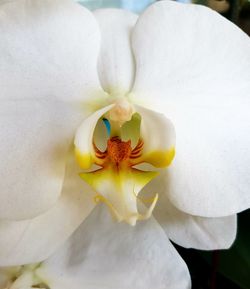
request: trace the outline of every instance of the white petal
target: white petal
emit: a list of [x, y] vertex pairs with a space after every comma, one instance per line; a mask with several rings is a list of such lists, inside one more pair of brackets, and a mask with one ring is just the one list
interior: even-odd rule
[[157, 167], [164, 167], [170, 165], [172, 161], [175, 154], [175, 130], [173, 125], [170, 120], [166, 118], [164, 114], [158, 113], [154, 111], [144, 108], [141, 106], [136, 105], [135, 108], [137, 112], [141, 115], [141, 129], [140, 136], [142, 139], [144, 144], [143, 147], [143, 157], [145, 161], [150, 163]]
[[93, 163], [94, 163], [95, 155], [93, 144], [94, 135], [95, 129], [97, 125], [100, 118], [114, 106], [112, 103], [111, 105], [107, 106], [96, 111], [83, 121], [81, 125], [77, 129], [74, 141], [75, 148], [76, 158], [79, 164], [83, 169], [87, 169], [90, 168]]
[[175, 160], [169, 170], [168, 191], [170, 200], [180, 209], [194, 215], [209, 217], [229, 216], [250, 206], [250, 180], [249, 176], [250, 166], [250, 116], [249, 112], [250, 102], [250, 42], [249, 37], [233, 24], [209, 9], [195, 5], [185, 5], [169, 1], [161, 1], [147, 10], [139, 19], [134, 30], [133, 39], [133, 44], [137, 67], [137, 73], [133, 92], [134, 96], [152, 100], [152, 107], [156, 107], [157, 102], [161, 105], [160, 109], [173, 122], [176, 132], [177, 139]]
[[[238, 98], [249, 86], [249, 76], [250, 46], [249, 37], [236, 26], [212, 10], [203, 6], [190, 4], [183, 4], [172, 1], [161, 1], [152, 5], [139, 17], [132, 34], [132, 46], [136, 61], [136, 77], [133, 92], [135, 96], [151, 102], [152, 108], [156, 105], [160, 96], [162, 100], [187, 101], [202, 99], [205, 103], [225, 99], [236, 94]], [[161, 110], [165, 111], [167, 107], [162, 106]], [[183, 21], [175, 21], [180, 18]]]
[[93, 213], [81, 226], [62, 248], [47, 260], [43, 265], [41, 269], [37, 271], [41, 278], [47, 280], [52, 289], [63, 288], [80, 289], [78, 288], [99, 289], [125, 289], [129, 288], [138, 289], [152, 288], [159, 289], [180, 289], [190, 288], [190, 277], [186, 266], [171, 244], [158, 224], [152, 219], [146, 222], [142, 222], [135, 227], [129, 226], [123, 223], [113, 223], [106, 209], [99, 206]]
[[176, 129], [177, 135], [176, 156], [168, 172], [168, 192], [170, 200], [180, 209], [194, 215], [198, 215], [208, 217], [213, 217], [228, 216], [250, 207], [250, 180], [249, 176], [250, 166], [250, 132], [249, 104], [245, 107], [241, 104], [236, 103], [234, 104], [215, 105], [212, 109], [202, 108], [182, 107], [180, 104], [174, 121]]
[[15, 219], [31, 218], [50, 208], [60, 196], [64, 173], [65, 157], [76, 128], [84, 116], [79, 103], [77, 108], [73, 107], [72, 102], [79, 100], [83, 101], [100, 88], [96, 68], [100, 39], [99, 30], [94, 17], [86, 10], [78, 5], [66, 0], [54, 1], [42, 0], [26, 1], [21, 0], [1, 3], [0, 8], [0, 32], [1, 36], [0, 51], [0, 85], [1, 89], [0, 104], [0, 127], [1, 135], [0, 156], [1, 160], [0, 171], [1, 180], [0, 185], [0, 218]]
[[92, 14], [86, 9], [72, 1], [66, 0], [38, 0], [30, 1], [21, 0], [17, 1], [9, 1], [0, 5], [0, 32], [1, 36], [0, 51], [0, 74], [1, 98], [10, 99], [43, 98], [47, 97], [68, 100], [84, 100], [89, 94], [100, 93], [100, 87], [96, 67], [100, 43], [100, 33], [98, 25]]
[[190, 215], [183, 212], [174, 207], [166, 195], [166, 189], [167, 185], [166, 178], [164, 181], [165, 174], [163, 173], [151, 182], [143, 189], [142, 194], [145, 198], [146, 193], [159, 193], [159, 199], [154, 211], [154, 216], [161, 225], [170, 239], [180, 246], [187, 248], [193, 248], [201, 250], [212, 250], [225, 249], [230, 247], [235, 239], [237, 226], [237, 219], [236, 215], [218, 218], [207, 218]]
[[104, 90], [111, 94], [115, 95], [120, 93], [124, 93], [128, 92], [133, 84], [134, 80], [135, 69], [134, 58], [131, 49], [130, 38], [131, 30], [137, 20], [137, 16], [129, 11], [113, 9], [96, 10], [94, 13], [100, 26], [102, 38], [101, 44], [101, 48], [98, 65], [99, 76]]
[[50, 256], [73, 232], [89, 214], [95, 205], [93, 198], [93, 190], [83, 182], [78, 175], [80, 168], [75, 166], [75, 161], [72, 155], [68, 164], [62, 195], [57, 204], [45, 213], [33, 219], [21, 221], [0, 221], [0, 266], [11, 266], [38, 262]]
[[72, 105], [57, 101], [35, 100], [20, 100], [16, 101], [6, 100], [2, 100], [0, 108], [0, 134], [1, 138], [0, 153], [1, 162], [0, 169], [1, 180], [0, 185], [0, 218], [16, 219], [31, 218], [41, 213], [51, 207], [57, 200], [61, 193], [62, 186], [65, 170], [65, 164], [70, 144], [79, 121], [82, 117], [80, 112], [75, 109]]

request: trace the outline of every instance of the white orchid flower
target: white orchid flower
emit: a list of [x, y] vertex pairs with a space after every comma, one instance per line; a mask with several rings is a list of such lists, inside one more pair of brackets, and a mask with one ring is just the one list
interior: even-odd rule
[[[133, 233], [127, 249], [134, 254], [134, 243], [157, 244], [155, 253], [149, 257], [164, 265], [171, 259], [171, 268], [167, 266], [169, 284], [166, 288], [189, 288], [189, 274], [176, 278], [180, 271], [186, 272], [186, 268], [167, 240], [166, 235], [179, 245], [200, 249], [213, 249], [228, 248], [233, 242], [236, 232], [236, 213], [249, 207], [250, 131], [249, 101], [250, 89], [250, 40], [242, 31], [216, 13], [204, 7], [161, 1], [148, 8], [139, 18], [130, 12], [110, 9], [97, 11], [93, 14], [79, 5], [69, 0], [0, 1], [0, 35], [1, 139], [0, 154], [1, 158], [0, 231], [0, 266], [13, 266], [40, 262], [52, 255], [88, 216], [99, 202], [104, 202], [115, 219], [135, 225], [137, 220], [149, 218], [152, 213], [165, 231], [164, 235], [153, 217], [145, 223], [141, 222], [134, 228], [122, 223], [114, 225], [108, 218], [109, 228], [120, 228], [98, 237], [89, 238], [88, 230], [81, 235], [82, 242], [88, 243], [90, 257], [93, 241], [103, 242], [103, 247], [124, 248], [122, 236], [128, 232], [136, 232], [139, 225], [143, 230], [146, 240]], [[112, 266], [122, 266], [124, 273], [131, 265], [140, 267], [141, 258], [122, 259], [113, 257]], [[154, 274], [147, 276], [151, 281], [163, 271], [153, 263], [150, 267]], [[94, 233], [103, 220], [100, 216], [91, 227]], [[99, 261], [92, 260], [92, 276], [97, 275], [96, 270]], [[107, 288], [114, 276], [112, 270], [107, 272]], [[161, 254], [164, 241], [169, 254]], [[68, 264], [68, 272], [73, 274], [75, 266]], [[76, 261], [83, 271], [88, 267]], [[126, 255], [122, 248], [119, 256]], [[148, 201], [148, 192], [153, 194]], [[123, 276], [118, 274], [120, 282]]]

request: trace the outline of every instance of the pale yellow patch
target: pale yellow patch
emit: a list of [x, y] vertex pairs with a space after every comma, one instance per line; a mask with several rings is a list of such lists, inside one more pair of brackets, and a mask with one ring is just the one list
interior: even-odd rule
[[92, 166], [93, 162], [93, 159], [90, 153], [85, 153], [79, 152], [81, 151], [77, 148], [75, 148], [75, 157], [78, 164], [82, 169], [88, 169]]
[[163, 151], [165, 150], [159, 151], [153, 151], [142, 156], [143, 160], [143, 162], [148, 163], [158, 168], [164, 168], [169, 166], [172, 162], [174, 158], [175, 154], [175, 149], [174, 147], [169, 150]]
[[[0, 275], [5, 278], [0, 281], [2, 281], [3, 289], [7, 289], [28, 288], [44, 288], [42, 289], [50, 288], [45, 280], [39, 276], [38, 271], [41, 267], [41, 263], [34, 263], [36, 264], [32, 264], [12, 267], [4, 267], [0, 269]], [[4, 282], [6, 284], [3, 284], [3, 280]]]

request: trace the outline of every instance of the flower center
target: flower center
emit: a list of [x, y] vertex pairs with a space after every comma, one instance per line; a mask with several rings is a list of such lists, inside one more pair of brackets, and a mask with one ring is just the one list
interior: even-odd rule
[[135, 148], [133, 150], [131, 144], [131, 140], [126, 141], [122, 141], [119, 136], [115, 136], [108, 139], [107, 143], [107, 147], [104, 152], [100, 151], [94, 143], [93, 144], [94, 149], [96, 158], [95, 163], [103, 168], [112, 168], [118, 170], [126, 168], [130, 168], [137, 164], [141, 162], [140, 156], [141, 158], [143, 147], [143, 141], [139, 140]]
[[119, 137], [112, 137], [112, 138], [108, 140], [107, 147], [107, 154], [109, 157], [110, 161], [114, 163], [118, 166], [121, 162], [126, 160], [129, 159], [130, 156], [132, 151], [131, 142], [130, 140], [126, 142], [122, 141]]

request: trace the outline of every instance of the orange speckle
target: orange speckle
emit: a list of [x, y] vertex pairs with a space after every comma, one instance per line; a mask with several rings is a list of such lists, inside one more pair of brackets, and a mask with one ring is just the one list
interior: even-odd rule
[[138, 164], [140, 161], [140, 159], [143, 147], [143, 141], [139, 139], [137, 146], [133, 149], [132, 150], [131, 144], [131, 140], [125, 141], [123, 141], [117, 136], [110, 138], [107, 143], [107, 149], [103, 152], [102, 152], [98, 149], [94, 143], [93, 142], [93, 146], [95, 151], [96, 160], [96, 164], [100, 165], [102, 167], [106, 167], [112, 165], [117, 168], [121, 167], [131, 167], [136, 164], [138, 159]]
[[112, 138], [108, 140], [107, 147], [107, 153], [111, 161], [117, 164], [121, 163], [123, 161], [128, 160], [131, 154], [132, 150], [131, 146], [131, 142], [130, 140], [126, 142], [122, 141], [119, 137], [112, 137]]

